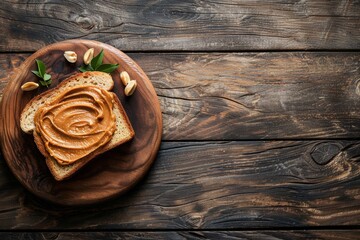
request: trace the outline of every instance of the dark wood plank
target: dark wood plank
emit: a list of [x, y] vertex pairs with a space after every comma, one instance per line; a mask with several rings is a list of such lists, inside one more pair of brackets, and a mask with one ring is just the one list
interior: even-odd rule
[[101, 1], [94, 2], [76, 1], [36, 3], [25, 2], [21, 3], [13, 0], [2, 2], [0, 9], [0, 51], [34, 51], [46, 45], [57, 41], [75, 38], [84, 38], [101, 41], [115, 46], [120, 49], [130, 51], [167, 50], [269, 50], [288, 49], [360, 49], [360, 2], [346, 0], [340, 1], [332, 0], [304, 1], [272, 0], [239, 1], [223, 0], [211, 1], [189, 0], [180, 2], [175, 0], [164, 1], [158, 0], [150, 2], [143, 0], [125, 4], [117, 1]]
[[153, 82], [161, 101], [164, 121], [164, 138], [169, 140], [186, 139], [267, 139], [290, 138], [339, 138], [358, 137], [360, 133], [359, 111], [360, 101], [360, 53], [241, 53], [213, 54], [136, 54], [132, 55], [140, 64]]
[[[134, 53], [130, 55], [146, 72], [153, 84], [159, 97], [164, 120], [163, 139], [168, 140], [204, 140], [251, 139], [358, 138], [360, 134], [360, 123], [359, 119], [360, 105], [360, 53], [355, 52], [316, 52], [312, 53], [304, 52], [288, 53], [214, 53], [210, 54], [174, 53]], [[29, 55], [25, 54], [0, 54], [0, 65], [3, 70], [0, 76], [0, 96], [14, 66], [18, 66], [21, 61]]]
[[[162, 144], [158, 158], [146, 178], [127, 194], [107, 202], [87, 207], [67, 207], [50, 204], [26, 192], [19, 184], [6, 174], [0, 174], [0, 229], [104, 229], [227, 229], [323, 227], [340, 226], [359, 226], [360, 200], [360, 141], [327, 141], [295, 141], [183, 142], [166, 142]], [[1, 160], [1, 169], [6, 172], [4, 164]]]
[[360, 230], [317, 230], [295, 231], [285, 231], [280, 231], [186, 231], [142, 232], [95, 232], [46, 232], [42, 233], [34, 232], [6, 232], [0, 233], [1, 239], [11, 239], [18, 240], [16, 239], [29, 240], [45, 240], [49, 239], [64, 240], [73, 240], [77, 239], [90, 240], [95, 239], [100, 240], [141, 239], [158, 239], [156, 240], [167, 239], [175, 240], [182, 239], [245, 239], [257, 240], [268, 239], [276, 240], [285, 239], [310, 239], [315, 240], [319, 239], [336, 240], [353, 240], [359, 238]]

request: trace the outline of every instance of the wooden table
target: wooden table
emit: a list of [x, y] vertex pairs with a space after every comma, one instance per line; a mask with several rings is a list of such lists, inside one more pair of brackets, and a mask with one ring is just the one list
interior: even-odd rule
[[160, 100], [163, 117], [163, 139], [158, 156], [148, 175], [132, 190], [125, 195], [100, 204], [80, 208], [57, 206], [40, 199], [25, 190], [11, 173], [4, 160], [0, 159], [0, 230], [9, 231], [0, 233], [0, 238], [47, 239], [90, 239], [147, 238], [164, 239], [201, 238], [288, 239], [300, 238], [315, 239], [355, 239], [360, 237], [360, 0], [330, 1], [326, 0], [302, 1], [273, 0], [269, 1], [232, 1], [228, 0], [208, 1], [105, 1], [73, 1], [64, 4], [62, 0], [43, 3], [4, 1], [0, 3], [0, 94], [10, 79], [13, 69], [21, 64], [31, 53], [48, 44], [66, 39], [79, 38], [98, 40], [114, 46], [128, 54], [142, 67], [152, 81]]

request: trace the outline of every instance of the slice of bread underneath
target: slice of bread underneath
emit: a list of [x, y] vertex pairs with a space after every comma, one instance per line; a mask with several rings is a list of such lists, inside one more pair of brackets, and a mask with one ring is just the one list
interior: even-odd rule
[[25, 107], [21, 114], [20, 121], [21, 129], [26, 133], [33, 134], [35, 142], [40, 152], [45, 156], [47, 165], [50, 171], [56, 180], [60, 181], [70, 177], [82, 167], [98, 155], [132, 139], [135, 133], [127, 116], [117, 96], [113, 93], [114, 104], [113, 105], [113, 112], [116, 117], [116, 129], [110, 141], [103, 146], [84, 157], [69, 165], [62, 165], [57, 162], [57, 160], [50, 156], [46, 149], [41, 137], [35, 130], [34, 116], [36, 112], [40, 107], [49, 102], [60, 93], [70, 88], [77, 86], [92, 86], [94, 85], [109, 91], [113, 88], [113, 80], [109, 74], [101, 72], [87, 72], [74, 75], [63, 81], [55, 88], [45, 92], [33, 98]]

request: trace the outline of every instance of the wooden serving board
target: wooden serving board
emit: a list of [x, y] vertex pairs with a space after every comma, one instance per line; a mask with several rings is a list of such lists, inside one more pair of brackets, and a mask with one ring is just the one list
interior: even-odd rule
[[[90, 204], [111, 198], [125, 192], [133, 186], [146, 174], [154, 160], [160, 146], [162, 130], [162, 120], [160, 107], [156, 93], [149, 79], [139, 66], [130, 58], [118, 49], [100, 42], [85, 40], [69, 40], [50, 45], [41, 49], [29, 57], [13, 74], [4, 92], [0, 108], [0, 136], [2, 153], [8, 165], [19, 181], [30, 191], [40, 197], [59, 204], [70, 205], [77, 205]], [[83, 64], [83, 55], [88, 48], [95, 48], [95, 56], [104, 48], [104, 63], [120, 63], [119, 68], [111, 74], [115, 82], [113, 91], [117, 94], [135, 130], [135, 138], [131, 141], [109, 151], [94, 159], [80, 170], [70, 179], [59, 182], [54, 179], [47, 167], [44, 158], [37, 149], [32, 136], [22, 132], [19, 121], [21, 112], [27, 103], [36, 95], [47, 90], [46, 87], [40, 87], [34, 91], [24, 92], [20, 89], [21, 85], [29, 81], [38, 82], [38, 78], [30, 71], [37, 69], [35, 59], [41, 59], [47, 67], [47, 72], [52, 75], [53, 82], [50, 88], [54, 87], [68, 76], [78, 72], [78, 68]], [[127, 70], [132, 79], [137, 80], [138, 86], [134, 94], [128, 98], [124, 94], [124, 87], [121, 83], [119, 75], [122, 70]], [[74, 51], [79, 55], [76, 63], [68, 63], [62, 54], [67, 50]]]

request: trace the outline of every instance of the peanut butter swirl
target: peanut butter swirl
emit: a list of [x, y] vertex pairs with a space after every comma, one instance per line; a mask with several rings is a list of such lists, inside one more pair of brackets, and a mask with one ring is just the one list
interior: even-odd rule
[[60, 94], [49, 103], [39, 108], [35, 115], [34, 119], [37, 133], [39, 134], [45, 146], [47, 152], [62, 165], [68, 165], [90, 154], [103, 146], [110, 141], [115, 130], [116, 126], [116, 118], [113, 112], [113, 96], [107, 91], [95, 86], [76, 86]]

